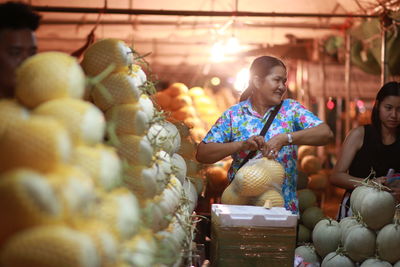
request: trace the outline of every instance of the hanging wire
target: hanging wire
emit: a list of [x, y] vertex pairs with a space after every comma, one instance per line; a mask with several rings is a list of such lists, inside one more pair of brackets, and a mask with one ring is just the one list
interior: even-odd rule
[[232, 36], [235, 37], [235, 33], [236, 17], [236, 13], [238, 12], [238, 8], [239, 0], [235, 0], [235, 4], [234, 11], [232, 18]]
[[369, 13], [367, 11], [360, 2], [359, 0], [354, 0], [357, 5], [360, 9], [362, 12], [363, 10], [364, 15], [365, 14]]
[[[104, 5], [103, 9], [98, 12], [98, 14], [95, 25], [93, 27], [89, 33], [86, 37], [86, 41], [84, 45], [78, 49], [72, 52], [71, 55], [72, 56], [79, 58], [83, 55], [84, 51], [92, 44], [94, 43], [95, 39], [95, 32], [97, 28], [101, 21], [102, 14], [103, 14], [106, 12], [107, 8], [107, 0], [104, 0]], [[78, 28], [82, 25], [77, 25], [77, 29]], [[83, 23], [85, 19], [85, 17], [84, 16], [83, 19]]]

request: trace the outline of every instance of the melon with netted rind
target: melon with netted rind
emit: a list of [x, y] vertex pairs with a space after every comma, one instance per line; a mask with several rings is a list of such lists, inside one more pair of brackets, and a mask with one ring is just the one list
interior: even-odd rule
[[87, 74], [91, 76], [95, 76], [99, 74], [112, 64], [114, 64], [116, 69], [121, 69], [126, 67], [134, 63], [133, 51], [124, 41], [112, 38], [107, 38], [98, 41], [94, 43], [85, 51], [81, 65]]
[[0, 100], [0, 138], [3, 133], [17, 121], [22, 119], [26, 119], [28, 118], [30, 114], [28, 110], [23, 106], [16, 101], [15, 100], [7, 99], [4, 99]]
[[63, 125], [51, 117], [41, 116], [32, 116], [27, 120], [21, 120], [17, 122], [11, 127], [7, 129], [0, 139], [0, 172], [2, 171], [20, 167], [26, 167], [46, 172], [52, 170], [57, 164], [66, 162], [69, 160], [72, 148], [70, 136]]
[[81, 144], [94, 145], [102, 142], [105, 134], [105, 119], [103, 113], [92, 103], [78, 99], [66, 98], [54, 99], [41, 104], [34, 111], [34, 113], [39, 115], [50, 116], [63, 124], [68, 131], [74, 144]]
[[24, 61], [16, 70], [16, 86], [15, 90], [17, 99], [24, 105], [30, 108], [33, 108], [46, 101], [53, 99], [70, 97], [80, 99], [83, 97], [85, 89], [85, 75], [76, 58], [61, 52], [44, 52], [35, 55]]
[[235, 178], [232, 182], [237, 192], [242, 196], [258, 196], [266, 191], [269, 187], [276, 187], [280, 188], [282, 184], [285, 172], [282, 166], [279, 162], [264, 157], [253, 161], [245, 165], [236, 173]]
[[19, 233], [12, 238], [2, 249], [0, 256], [0, 266], [35, 266], [58, 267], [93, 267], [100, 266], [100, 253], [97, 251], [95, 243], [89, 235], [79, 231], [75, 230], [63, 225], [57, 225], [53, 226], [47, 226], [35, 227]]

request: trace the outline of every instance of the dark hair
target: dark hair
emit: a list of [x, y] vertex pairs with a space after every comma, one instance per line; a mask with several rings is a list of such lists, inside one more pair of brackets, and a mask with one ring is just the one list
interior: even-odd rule
[[38, 28], [41, 17], [38, 13], [34, 12], [30, 6], [26, 4], [19, 2], [10, 2], [12, 1], [0, 4], [0, 30], [7, 29], [22, 29], [27, 28], [34, 31]]
[[[391, 96], [400, 96], [400, 83], [392, 81], [385, 84], [382, 87], [377, 94], [374, 105], [372, 111], [371, 117], [371, 121], [373, 126], [377, 131], [380, 137], [381, 135], [381, 122], [379, 114], [379, 108], [380, 104], [386, 97]], [[397, 131], [397, 135], [399, 135], [400, 133], [400, 126], [399, 126]]]
[[[262, 78], [268, 75], [275, 66], [280, 66], [286, 69], [285, 65], [282, 61], [277, 58], [270, 56], [263, 56], [256, 58], [252, 63], [250, 67], [250, 77], [254, 76], [258, 76]], [[254, 87], [250, 78], [248, 89], [252, 90]]]

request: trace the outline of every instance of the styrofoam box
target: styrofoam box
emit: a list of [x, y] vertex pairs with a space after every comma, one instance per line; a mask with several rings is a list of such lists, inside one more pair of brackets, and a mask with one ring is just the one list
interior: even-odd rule
[[272, 227], [292, 227], [296, 226], [297, 222], [297, 215], [293, 214], [289, 211], [282, 207], [275, 207], [268, 209], [258, 206], [232, 205], [216, 204], [212, 204], [212, 215], [218, 222], [222, 226], [232, 227], [239, 226], [249, 226]]

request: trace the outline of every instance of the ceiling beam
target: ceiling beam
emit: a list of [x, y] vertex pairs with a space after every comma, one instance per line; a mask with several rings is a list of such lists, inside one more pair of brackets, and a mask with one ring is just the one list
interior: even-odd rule
[[[41, 19], [41, 25], [81, 25], [79, 26], [88, 25], [98, 25], [96, 24], [105, 25], [144, 25], [167, 26], [175, 26], [179, 27], [184, 26], [196, 27], [198, 29], [203, 27], [205, 28], [214, 27], [219, 22], [201, 22], [181, 21], [177, 22], [173, 21], [135, 20], [130, 21], [128, 20], [93, 20], [59, 19], [61, 20], [53, 19]], [[259, 28], [294, 28], [319, 29], [331, 29], [340, 28], [343, 24], [333, 24], [329, 23], [325, 24], [307, 23], [279, 23], [275, 22], [265, 23], [253, 23], [243, 22], [239, 23], [237, 22], [232, 25], [239, 26]], [[220, 22], [220, 24], [227, 23], [225, 22]]]
[[[167, 45], [182, 45], [186, 46], [190, 45], [194, 46], [205, 45], [209, 45], [214, 43], [210, 41], [189, 41], [191, 40], [183, 41], [174, 41], [158, 39], [135, 39], [134, 42], [136, 44], [144, 44]], [[38, 35], [37, 38], [39, 41], [54, 42], [70, 42], [74, 43], [78, 42], [82, 42], [86, 40], [86, 37], [79, 38], [73, 37], [70, 38], [66, 37], [60, 37], [50, 36], [52, 37], [42, 36]], [[257, 42], [246, 42], [246, 45], [251, 46], [259, 46], [264, 44], [265, 43]], [[133, 40], [124, 39], [120, 39], [122, 40], [127, 43], [133, 42], [131, 41]]]
[[357, 14], [342, 14], [320, 13], [292, 13], [270, 12], [260, 12], [238, 11], [216, 11], [172, 10], [165, 10], [143, 9], [130, 9], [100, 8], [71, 7], [51, 6], [32, 6], [33, 9], [40, 12], [49, 12], [72, 13], [84, 13], [107, 14], [143, 15], [152, 15], [175, 16], [193, 16], [197, 17], [201, 16], [214, 17], [312, 17], [317, 18], [326, 17], [331, 18], [335, 17], [350, 18], [350, 17], [357, 18], [371, 18], [376, 17], [379, 15]]

